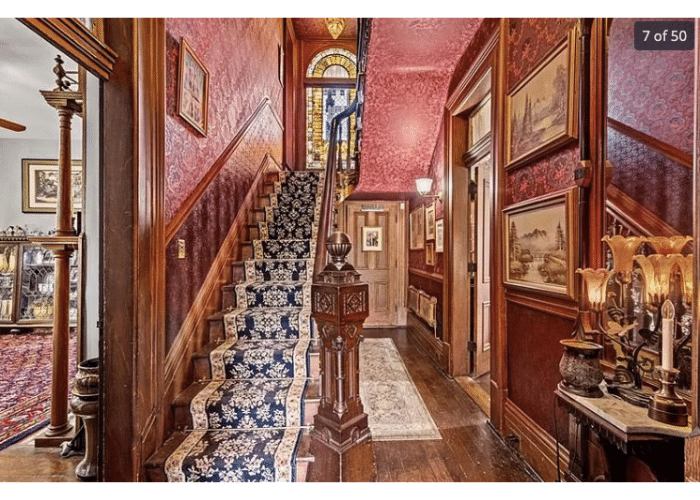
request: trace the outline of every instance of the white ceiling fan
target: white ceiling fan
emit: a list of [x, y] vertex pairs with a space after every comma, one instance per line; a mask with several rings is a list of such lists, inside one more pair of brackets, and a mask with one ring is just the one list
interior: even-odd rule
[[26, 126], [23, 125], [12, 121], [1, 118], [0, 119], [0, 127], [16, 132], [21, 132], [25, 130], [26, 130]]

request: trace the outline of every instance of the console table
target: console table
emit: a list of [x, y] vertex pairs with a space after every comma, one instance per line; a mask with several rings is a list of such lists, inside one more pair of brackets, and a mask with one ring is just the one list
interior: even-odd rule
[[637, 407], [607, 393], [604, 384], [600, 384], [604, 394], [603, 398], [588, 398], [572, 394], [559, 388], [554, 391], [559, 405], [565, 407], [578, 425], [579, 434], [569, 437], [569, 449], [572, 462], [569, 468], [569, 472], [573, 479], [585, 481], [593, 480], [588, 469], [588, 448], [589, 432], [595, 433], [603, 448], [607, 463], [607, 478], [611, 481], [626, 481], [628, 458], [633, 457], [646, 464], [659, 481], [684, 481], [684, 441], [691, 431], [691, 425], [683, 427], [664, 424], [648, 417], [646, 408]]

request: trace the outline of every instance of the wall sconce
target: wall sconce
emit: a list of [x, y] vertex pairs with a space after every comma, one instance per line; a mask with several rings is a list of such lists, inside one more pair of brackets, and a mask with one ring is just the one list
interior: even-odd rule
[[419, 178], [415, 180], [417, 192], [423, 197], [430, 198], [434, 198], [442, 201], [443, 194], [440, 192], [436, 195], [428, 194], [432, 191], [433, 178]]

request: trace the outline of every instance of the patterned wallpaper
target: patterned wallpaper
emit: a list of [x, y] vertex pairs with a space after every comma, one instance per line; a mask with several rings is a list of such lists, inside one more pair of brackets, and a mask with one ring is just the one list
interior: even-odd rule
[[459, 60], [451, 79], [449, 87], [449, 93], [452, 93], [475, 61], [487, 41], [498, 28], [500, 22], [500, 18], [486, 18], [479, 27], [468, 47]]
[[693, 147], [693, 96], [694, 74], [694, 51], [638, 51], [634, 49], [634, 22], [640, 19], [615, 19], [612, 24], [610, 33], [609, 60], [608, 115], [614, 119], [690, 154]]
[[481, 23], [481, 19], [374, 19], [367, 63], [366, 88], [361, 177], [356, 192], [414, 192], [416, 178], [427, 174], [439, 129], [448, 87], [455, 65]]
[[[166, 172], [166, 194], [167, 220], [171, 219], [181, 204], [197, 185], [265, 96], [272, 98], [271, 106], [265, 106], [224, 167], [208, 186], [166, 249], [167, 289], [166, 335], [167, 347], [171, 346], [250, 188], [265, 155], [269, 153], [280, 163], [282, 158], [282, 129], [273, 111], [281, 114], [281, 86], [278, 79], [277, 44], [283, 34], [280, 19], [168, 19], [166, 23], [168, 56], [167, 65]], [[210, 71], [209, 126], [207, 137], [202, 137], [177, 116], [175, 95], [179, 44], [182, 35]], [[176, 258], [176, 239], [185, 239], [188, 258], [181, 260]]]
[[[282, 36], [282, 21], [278, 19], [228, 18], [222, 19], [188, 18], [166, 19], [167, 52], [166, 135], [165, 151], [166, 161], [166, 221], [172, 219], [183, 202], [201, 180], [215, 161], [265, 96], [269, 96], [278, 115], [282, 115], [282, 88], [278, 78], [277, 45]], [[178, 56], [181, 36], [185, 39], [209, 72], [208, 132], [204, 138], [177, 115]]]

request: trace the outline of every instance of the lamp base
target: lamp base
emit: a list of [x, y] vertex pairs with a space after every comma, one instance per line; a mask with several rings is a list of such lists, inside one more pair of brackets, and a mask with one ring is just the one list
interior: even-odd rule
[[688, 426], [688, 410], [684, 401], [675, 394], [675, 380], [679, 372], [677, 369], [671, 369], [659, 368], [661, 379], [661, 389], [655, 393], [649, 405], [648, 412], [648, 416], [653, 419], [666, 424], [678, 426]]

